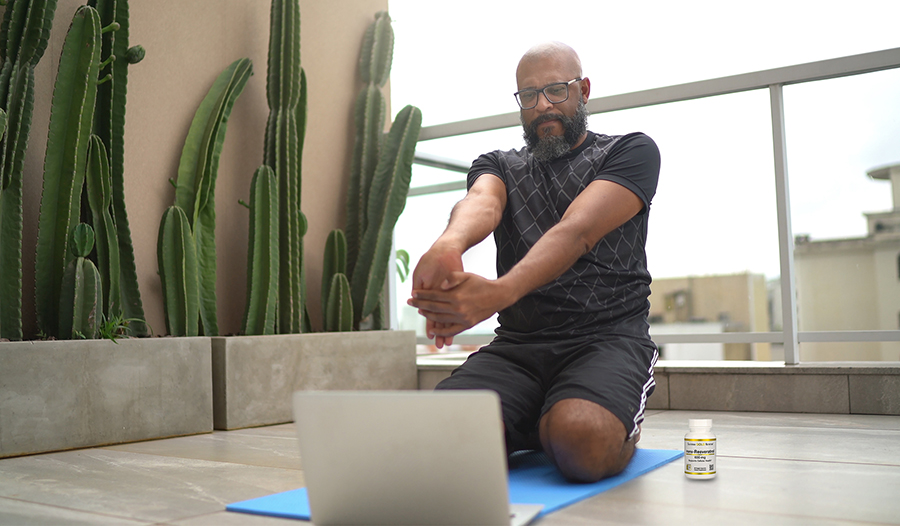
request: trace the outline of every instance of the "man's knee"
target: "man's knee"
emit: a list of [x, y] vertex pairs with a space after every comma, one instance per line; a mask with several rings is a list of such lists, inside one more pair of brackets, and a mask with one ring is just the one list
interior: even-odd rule
[[628, 439], [625, 427], [619, 419], [609, 411], [596, 403], [580, 399], [565, 399], [556, 403], [542, 418], [540, 424], [540, 439], [545, 452], [567, 478], [577, 482], [593, 482], [619, 473], [624, 469], [634, 452], [634, 442]]

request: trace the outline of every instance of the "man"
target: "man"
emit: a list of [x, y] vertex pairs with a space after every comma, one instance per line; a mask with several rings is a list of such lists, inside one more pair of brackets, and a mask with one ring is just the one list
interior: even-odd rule
[[[530, 48], [517, 66], [517, 95], [527, 148], [481, 155], [469, 170], [467, 196], [453, 208], [447, 229], [421, 259], [414, 272], [411, 305], [427, 318], [426, 330], [438, 347], [452, 343], [453, 336], [498, 312], [500, 326], [492, 343], [470, 356], [466, 363], [438, 385], [438, 389], [492, 389], [500, 394], [508, 451], [541, 448], [569, 480], [591, 482], [621, 472], [632, 457], [647, 397], [655, 386], [651, 372], [658, 353], [648, 334], [649, 283], [644, 250], [649, 206], [656, 189], [660, 156], [654, 141], [640, 133], [612, 137], [588, 132], [586, 104], [590, 93], [590, 80], [582, 76], [580, 60], [574, 50], [561, 43], [547, 43]], [[463, 271], [462, 254], [493, 232], [497, 248], [497, 280], [490, 280]]]

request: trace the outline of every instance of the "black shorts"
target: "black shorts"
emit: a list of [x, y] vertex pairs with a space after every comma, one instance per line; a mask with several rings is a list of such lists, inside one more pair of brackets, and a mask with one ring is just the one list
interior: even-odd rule
[[570, 398], [584, 399], [601, 405], [622, 421], [629, 437], [633, 436], [642, 421], [647, 399], [655, 385], [652, 373], [658, 355], [656, 347], [652, 342], [625, 337], [601, 334], [559, 342], [545, 343], [511, 343], [497, 339], [469, 357], [465, 363], [437, 385], [436, 389], [490, 389], [500, 395], [508, 450], [535, 449], [540, 446], [537, 435], [539, 419], [558, 401]]

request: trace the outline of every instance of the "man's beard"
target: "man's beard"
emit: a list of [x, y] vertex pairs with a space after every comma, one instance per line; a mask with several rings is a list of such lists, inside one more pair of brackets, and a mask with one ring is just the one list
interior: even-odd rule
[[[579, 100], [574, 116], [570, 118], [561, 114], [547, 114], [539, 116], [528, 126], [520, 112], [520, 117], [524, 130], [523, 136], [526, 142], [527, 147], [535, 159], [541, 162], [552, 161], [566, 154], [586, 132], [587, 126], [588, 112], [583, 101]], [[542, 138], [538, 136], [537, 129], [540, 124], [558, 118], [562, 124], [564, 131], [563, 136], [549, 135]]]

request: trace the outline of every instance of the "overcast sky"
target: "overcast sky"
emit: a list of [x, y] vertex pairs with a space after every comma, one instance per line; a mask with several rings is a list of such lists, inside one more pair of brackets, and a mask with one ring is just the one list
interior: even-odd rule
[[[392, 112], [412, 103], [423, 110], [424, 126], [514, 111], [515, 68], [521, 55], [533, 44], [557, 39], [573, 46], [581, 57], [584, 75], [592, 80], [592, 98], [900, 47], [900, 1], [705, 1], [579, 2], [460, 0], [449, 2], [389, 0], [396, 40], [391, 78]], [[648, 262], [653, 278], [751, 272], [777, 277], [779, 271], [773, 161], [768, 91], [760, 91], [592, 116], [590, 130], [611, 135], [641, 130], [655, 139], [663, 155], [659, 187], [651, 209]], [[890, 183], [868, 180], [866, 170], [900, 161], [900, 69], [784, 88], [793, 232], [819, 239], [863, 236], [866, 232], [864, 213], [891, 209]], [[410, 199], [397, 230], [397, 247], [409, 250], [414, 262], [442, 230], [452, 204], [463, 195], [459, 192]], [[519, 127], [466, 137], [421, 142], [418, 149], [469, 163], [482, 152], [523, 146]], [[425, 185], [460, 177], [415, 166], [413, 185]], [[469, 269], [489, 275], [493, 264], [488, 250], [476, 264], [476, 257], [466, 259]]]

